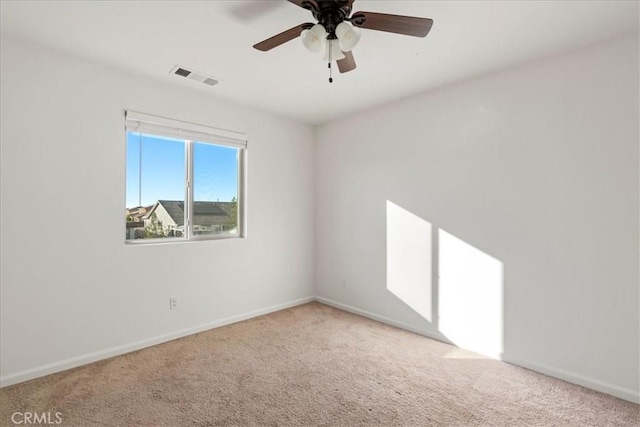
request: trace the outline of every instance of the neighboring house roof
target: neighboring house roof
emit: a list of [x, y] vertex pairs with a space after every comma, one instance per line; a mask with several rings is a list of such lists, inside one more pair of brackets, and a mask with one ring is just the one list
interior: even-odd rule
[[152, 208], [155, 205], [150, 205], [148, 206], [140, 206], [132, 208], [127, 208], [126, 211], [126, 216], [131, 217], [132, 221], [136, 222], [141, 221]]
[[[222, 202], [194, 201], [194, 224], [205, 226], [217, 225], [226, 223], [230, 219], [232, 209], [236, 202]], [[184, 223], [184, 201], [159, 200], [147, 214], [144, 218], [149, 219], [160, 205], [164, 209], [171, 218], [176, 226], [182, 226]]]

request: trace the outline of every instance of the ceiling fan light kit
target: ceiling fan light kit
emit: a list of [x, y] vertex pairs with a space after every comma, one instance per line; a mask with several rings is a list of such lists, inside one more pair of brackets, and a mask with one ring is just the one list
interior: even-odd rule
[[302, 42], [306, 49], [313, 53], [319, 53], [324, 46], [324, 42], [327, 38], [327, 33], [323, 26], [319, 24], [315, 24], [312, 28], [307, 30], [303, 30], [301, 34], [301, 38]]
[[335, 60], [340, 72], [344, 73], [354, 70], [356, 66], [352, 51], [357, 45], [361, 37], [361, 28], [419, 37], [425, 37], [429, 32], [433, 24], [433, 19], [369, 12], [359, 12], [351, 13], [354, 0], [287, 0], [292, 3], [311, 12], [317, 23], [304, 23], [292, 28], [254, 45], [255, 50], [268, 51], [300, 36], [303, 44], [308, 51], [318, 53], [324, 49], [323, 59], [328, 62], [330, 73], [329, 83], [333, 81], [331, 74], [331, 63]]
[[335, 40], [326, 40], [326, 44], [325, 53], [323, 57], [323, 61], [331, 63], [334, 60], [338, 61], [343, 59], [346, 57], [340, 47], [339, 43]]
[[340, 49], [343, 51], [351, 51], [358, 43], [361, 37], [361, 31], [359, 27], [354, 27], [348, 23], [344, 21], [337, 25], [335, 32], [340, 44]]

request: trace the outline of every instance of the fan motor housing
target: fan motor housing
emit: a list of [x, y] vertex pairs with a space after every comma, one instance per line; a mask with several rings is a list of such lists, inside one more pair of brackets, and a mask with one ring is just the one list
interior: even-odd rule
[[328, 39], [336, 39], [335, 30], [338, 25], [349, 17], [353, 6], [345, 4], [341, 5], [341, 1], [329, 0], [319, 0], [317, 3], [317, 9], [310, 4], [309, 7], [314, 17], [325, 29], [329, 35]]

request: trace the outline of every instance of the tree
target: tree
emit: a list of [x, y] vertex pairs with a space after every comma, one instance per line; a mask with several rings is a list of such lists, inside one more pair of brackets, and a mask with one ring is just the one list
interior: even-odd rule
[[237, 227], [238, 223], [237, 212], [238, 211], [237, 206], [237, 198], [234, 196], [231, 201], [231, 205], [229, 211], [229, 217], [225, 223], [225, 227], [227, 230], [231, 230]]
[[166, 237], [163, 226], [162, 222], [158, 220], [155, 211], [150, 218], [150, 224], [145, 227], [145, 238], [159, 238]]

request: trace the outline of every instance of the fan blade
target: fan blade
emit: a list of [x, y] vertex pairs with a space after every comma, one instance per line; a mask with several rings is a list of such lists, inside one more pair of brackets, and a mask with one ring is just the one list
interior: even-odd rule
[[308, 10], [313, 10], [318, 11], [318, 5], [316, 1], [317, 0], [287, 0], [291, 3]]
[[336, 61], [340, 73], [345, 73], [353, 70], [356, 68], [356, 64], [353, 55], [351, 51], [347, 51], [349, 52], [343, 52], [345, 56], [345, 58]]
[[429, 32], [433, 24], [433, 19], [396, 15], [368, 12], [355, 12], [350, 19], [353, 25], [363, 28], [368, 29], [388, 32], [419, 37], [425, 37]]
[[305, 29], [311, 28], [315, 24], [309, 23], [304, 23], [267, 39], [254, 45], [253, 47], [258, 50], [263, 51], [267, 51], [296, 38], [300, 36], [301, 32]]

